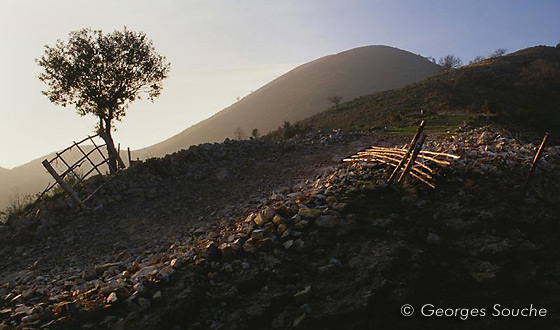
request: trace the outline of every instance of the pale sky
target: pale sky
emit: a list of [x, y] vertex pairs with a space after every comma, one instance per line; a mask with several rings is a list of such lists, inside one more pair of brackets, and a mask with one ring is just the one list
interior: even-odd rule
[[535, 45], [555, 45], [560, 42], [560, 1], [453, 1], [449, 0], [433, 1], [272, 0], [233, 1], [191, 0], [174, 1], [114, 0], [93, 1], [65, 0], [0, 0], [0, 39], [2, 43], [0, 54], [0, 166], [10, 168], [65, 147], [93, 132], [95, 118], [79, 117], [73, 109], [54, 106], [41, 93], [45, 86], [36, 78], [40, 71], [34, 60], [42, 56], [45, 44], [54, 45], [57, 39], [67, 39], [68, 32], [88, 27], [109, 32], [126, 26], [130, 29], [143, 31], [154, 43], [156, 50], [171, 62], [170, 77], [165, 80], [162, 94], [154, 103], [139, 101], [132, 103], [123, 122], [116, 124], [115, 141], [136, 150], [164, 140], [232, 104], [238, 96], [244, 96], [296, 66], [323, 56], [366, 45], [388, 45], [426, 56], [440, 57], [451, 53], [461, 57], [465, 63], [477, 55], [487, 55], [499, 47], [512, 51]]

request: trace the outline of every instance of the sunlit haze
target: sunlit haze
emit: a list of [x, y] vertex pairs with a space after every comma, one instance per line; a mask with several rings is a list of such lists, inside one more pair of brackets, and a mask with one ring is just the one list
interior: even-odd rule
[[115, 141], [135, 149], [155, 144], [214, 114], [244, 96], [299, 65], [323, 56], [366, 45], [391, 45], [424, 56], [438, 57], [453, 53], [467, 62], [478, 55], [486, 56], [499, 47], [513, 51], [535, 45], [555, 45], [560, 42], [560, 1], [346, 1], [299, 0], [293, 1], [84, 1], [71, 0], [41, 1], [1, 0], [0, 27], [2, 50], [0, 54], [0, 166], [11, 168], [53, 151], [61, 149], [93, 132], [95, 117], [79, 117], [72, 108], [62, 108], [52, 104], [40, 93], [46, 86], [36, 78], [40, 71], [34, 60], [43, 54], [45, 45], [54, 45], [57, 39], [67, 40], [68, 32], [88, 27], [108, 32], [126, 26], [132, 30], [144, 31], [153, 42], [156, 50], [171, 62], [170, 76], [164, 82], [162, 95], [153, 103], [143, 100], [132, 103], [124, 120], [116, 125]]

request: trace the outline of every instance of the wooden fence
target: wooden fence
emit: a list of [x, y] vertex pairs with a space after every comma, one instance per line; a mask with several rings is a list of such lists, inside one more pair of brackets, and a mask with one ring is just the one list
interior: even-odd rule
[[[385, 164], [395, 168], [387, 181], [390, 184], [398, 176], [397, 184], [403, 182], [408, 175], [418, 180], [432, 188], [436, 188], [432, 181], [434, 171], [431, 166], [436, 165], [443, 166], [450, 165], [452, 160], [459, 159], [459, 156], [445, 153], [426, 151], [422, 149], [426, 136], [424, 133], [424, 121], [422, 121], [418, 127], [417, 131], [407, 149], [381, 147], [373, 146], [350, 157], [342, 160], [346, 162], [369, 162]], [[523, 188], [522, 196], [527, 195], [532, 174], [543, 151], [548, 139], [548, 133], [546, 133], [533, 158]]]
[[[89, 136], [78, 142], [73, 141], [72, 145], [62, 151], [55, 153], [55, 157], [49, 160], [45, 159], [42, 164], [56, 182], [48, 185], [46, 189], [40, 194], [34, 206], [35, 206], [42, 197], [57, 185], [58, 185], [70, 196], [75, 203], [85, 210], [89, 209], [88, 203], [101, 188], [114, 177], [105, 175], [110, 172], [114, 172], [119, 169], [112, 169], [109, 160], [109, 154], [107, 146], [100, 138], [98, 134], [93, 136]], [[96, 174], [102, 182], [93, 186], [87, 180]], [[70, 151], [78, 151], [78, 159], [70, 161]], [[116, 154], [117, 160], [117, 164], [124, 164], [120, 158], [120, 149]], [[85, 143], [91, 144], [86, 148]]]
[[373, 146], [350, 157], [342, 160], [346, 162], [369, 162], [380, 163], [392, 166], [394, 169], [387, 182], [390, 183], [398, 176], [397, 182], [402, 184], [408, 175], [418, 180], [432, 188], [436, 188], [432, 181], [434, 171], [430, 165], [451, 165], [450, 160], [461, 158], [452, 154], [433, 152], [422, 150], [423, 145], [426, 139], [424, 132], [424, 121], [422, 121], [418, 127], [417, 131], [410, 143], [407, 149], [379, 147]]

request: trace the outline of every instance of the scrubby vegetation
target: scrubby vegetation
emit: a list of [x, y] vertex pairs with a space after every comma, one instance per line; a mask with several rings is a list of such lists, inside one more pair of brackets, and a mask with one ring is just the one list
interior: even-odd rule
[[[0, 210], [0, 222], [4, 222], [1, 219], [7, 219], [10, 215], [17, 216], [22, 216], [29, 212], [41, 194], [42, 193], [30, 194], [26, 194], [16, 191], [10, 195], [7, 206], [3, 209]], [[65, 194], [65, 191], [58, 184], [52, 189], [43, 195], [43, 198], [48, 199], [53, 199], [61, 196]], [[64, 182], [70, 187], [74, 187], [78, 181], [77, 175], [82, 176], [82, 172], [74, 168], [74, 173], [71, 173], [64, 178]]]
[[279, 127], [276, 131], [273, 131], [263, 137], [271, 141], [276, 142], [282, 142], [295, 136], [299, 134], [304, 134], [310, 131], [312, 129], [307, 125], [301, 125], [299, 122], [293, 125], [288, 121], [284, 121], [283, 125]]
[[23, 194], [15, 191], [9, 198], [8, 206], [4, 210], [0, 210], [0, 218], [4, 218], [12, 214], [15, 215], [20, 215], [24, 213], [34, 200], [35, 196], [28, 194]]
[[311, 117], [298, 123], [301, 127], [309, 127], [314, 130], [323, 129], [367, 130], [380, 127], [406, 127], [414, 124], [423, 119], [429, 119], [429, 122], [438, 121], [442, 124], [459, 122], [476, 118], [482, 116], [505, 125], [514, 125], [521, 128], [541, 132], [560, 133], [560, 52], [559, 48], [540, 46], [488, 59], [481, 63], [443, 72], [418, 83], [413, 84], [401, 89], [376, 93], [342, 103], [338, 111], [331, 109]]

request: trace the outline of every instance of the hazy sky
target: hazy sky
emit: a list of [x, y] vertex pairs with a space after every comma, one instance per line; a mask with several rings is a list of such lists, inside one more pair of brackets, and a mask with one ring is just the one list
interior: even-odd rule
[[560, 1], [496, 1], [488, 0], [455, 1], [449, 0], [435, 1], [269, 0], [239, 1], [150, 0], [103, 1], [55, 0], [0, 0], [0, 36], [2, 47], [0, 53], [0, 167], [14, 167], [53, 151], [61, 149], [93, 132], [95, 118], [78, 116], [73, 109], [54, 106], [40, 93], [44, 86], [36, 77], [40, 71], [34, 60], [43, 54], [45, 44], [52, 45], [59, 39], [67, 39], [68, 32], [86, 27], [111, 31], [126, 26], [131, 29], [144, 31], [153, 41], [157, 51], [171, 62], [170, 77], [165, 81], [162, 95], [155, 102], [137, 101], [131, 105], [122, 123], [117, 123], [116, 141], [135, 149], [151, 145], [167, 138], [208, 117], [234, 102], [236, 97], [245, 95], [298, 65], [320, 57], [360, 46], [380, 44], [393, 46], [426, 56], [438, 57], [451, 53], [460, 57], [466, 62], [477, 55], [486, 55], [501, 47], [512, 51], [535, 45], [555, 45], [560, 42]]

